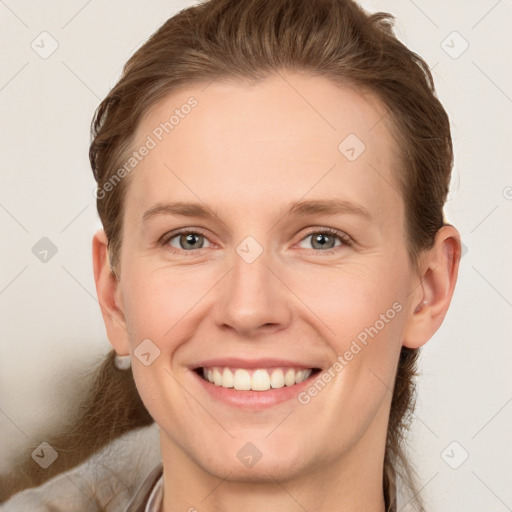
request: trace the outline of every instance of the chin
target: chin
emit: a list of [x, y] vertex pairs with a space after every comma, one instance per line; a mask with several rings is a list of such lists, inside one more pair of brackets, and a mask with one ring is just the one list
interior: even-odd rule
[[259, 441], [242, 443], [237, 439], [231, 441], [230, 446], [218, 445], [219, 451], [210, 454], [208, 458], [204, 458], [205, 452], [197, 453], [196, 462], [205, 471], [214, 477], [234, 482], [258, 482], [265, 483], [288, 480], [310, 471], [315, 465], [313, 460], [308, 462], [305, 458], [304, 443], [295, 443], [289, 449], [281, 443], [257, 442]]

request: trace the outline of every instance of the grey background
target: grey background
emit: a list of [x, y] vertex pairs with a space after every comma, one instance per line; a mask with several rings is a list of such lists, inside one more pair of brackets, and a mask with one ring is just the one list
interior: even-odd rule
[[[41, 2], [0, 1], [1, 37], [0, 97], [1, 141], [0, 225], [2, 245], [0, 275], [1, 344], [0, 349], [0, 388], [1, 472], [9, 470], [12, 456], [31, 444], [45, 441], [41, 433], [61, 426], [72, 413], [90, 365], [108, 351], [109, 347], [96, 298], [91, 263], [91, 237], [100, 226], [93, 195], [94, 183], [88, 161], [89, 126], [95, 108], [115, 82], [125, 61], [167, 18], [193, 1], [100, 2], [96, 1]], [[445, 209], [447, 219], [460, 230], [465, 247], [456, 292], [445, 322], [423, 351], [414, 426], [410, 438], [411, 454], [418, 468], [423, 495], [433, 511], [512, 511], [511, 467], [512, 463], [511, 309], [512, 305], [511, 262], [512, 179], [509, 162], [512, 104], [511, 49], [512, 1], [381, 0], [361, 2], [366, 9], [389, 11], [397, 17], [396, 30], [400, 39], [429, 62], [441, 100], [450, 115], [456, 155], [450, 197]], [[44, 55], [57, 43], [59, 47], [50, 55]]]

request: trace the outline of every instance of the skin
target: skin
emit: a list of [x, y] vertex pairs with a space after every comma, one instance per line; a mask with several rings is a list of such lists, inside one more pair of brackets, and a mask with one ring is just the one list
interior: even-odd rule
[[[420, 274], [413, 271], [405, 244], [405, 209], [393, 171], [399, 158], [382, 107], [376, 98], [307, 74], [283, 73], [257, 83], [226, 81], [203, 84], [172, 93], [151, 110], [138, 127], [134, 148], [139, 147], [156, 126], [194, 95], [199, 105], [141, 161], [131, 176], [125, 202], [120, 272], [117, 278], [110, 271], [104, 231], [94, 235], [93, 254], [96, 285], [109, 340], [119, 354], [131, 354], [135, 381], [146, 407], [160, 427], [164, 478], [164, 512], [195, 509], [202, 511], [264, 510], [269, 511], [383, 511], [382, 466], [393, 384], [401, 345], [417, 349], [430, 339], [442, 323], [453, 294], [460, 257], [460, 235], [452, 225], [439, 229], [433, 248], [421, 256]], [[191, 365], [205, 359], [230, 356], [246, 358], [271, 357], [312, 362], [309, 366], [328, 369], [364, 328], [374, 324], [396, 302], [403, 308], [306, 406], [293, 399], [258, 412], [233, 407], [210, 398], [190, 370]], [[308, 199], [346, 199], [369, 210], [372, 220], [350, 213], [282, 216], [289, 202]], [[217, 215], [210, 220], [161, 214], [142, 222], [144, 212], [158, 204], [173, 201], [203, 203]], [[352, 237], [353, 245], [330, 240], [331, 255], [313, 240], [322, 228], [333, 228]], [[180, 227], [200, 232], [194, 256], [178, 235], [164, 246], [157, 240]], [[337, 149], [340, 143], [353, 132], [367, 147], [357, 159], [351, 162]], [[248, 235], [254, 238], [264, 251], [254, 262], [248, 264], [235, 250]], [[132, 352], [148, 337], [161, 353], [148, 367], [141, 363]], [[263, 454], [253, 467], [245, 467], [236, 454], [249, 441]]]

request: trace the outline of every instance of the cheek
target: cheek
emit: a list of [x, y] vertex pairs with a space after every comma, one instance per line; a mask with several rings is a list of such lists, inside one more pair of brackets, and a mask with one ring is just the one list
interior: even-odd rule
[[171, 331], [182, 321], [188, 320], [193, 313], [195, 308], [209, 288], [204, 284], [214, 282], [213, 275], [209, 280], [200, 272], [185, 270], [168, 272], [164, 271], [158, 271], [148, 272], [142, 269], [137, 269], [137, 278], [126, 284], [124, 294], [125, 317], [132, 338], [131, 343], [136, 344], [139, 339], [148, 338], [154, 340], [157, 345], [162, 338], [168, 338]]
[[293, 289], [313, 314], [309, 313], [309, 323], [313, 322], [333, 351], [332, 362], [338, 361], [336, 368], [332, 368], [341, 402], [365, 403], [370, 410], [380, 402], [392, 386], [397, 361], [401, 346], [401, 335], [405, 321], [405, 299], [407, 295], [407, 278], [401, 270], [402, 259], [395, 259], [392, 264], [382, 258], [376, 258], [372, 265], [359, 265], [344, 269], [315, 271], [305, 280], [295, 280]]
[[317, 317], [316, 324], [323, 324], [327, 338], [332, 340], [336, 348], [343, 349], [347, 341], [360, 335], [364, 339], [365, 329], [377, 325], [378, 331], [391, 332], [391, 323], [396, 327], [401, 321], [400, 310], [405, 310], [404, 300], [406, 296], [406, 280], [401, 272], [397, 270], [401, 268], [400, 262], [395, 259], [396, 265], [392, 265], [377, 256], [373, 262], [337, 268], [317, 268], [298, 276], [288, 273], [286, 280], [304, 305], [303, 311], [308, 309]]

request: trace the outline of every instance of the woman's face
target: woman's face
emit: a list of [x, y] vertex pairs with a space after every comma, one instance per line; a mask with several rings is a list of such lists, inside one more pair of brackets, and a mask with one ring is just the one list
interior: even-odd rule
[[[115, 347], [131, 353], [134, 376], [143, 401], [160, 428], [163, 453], [217, 476], [243, 479], [288, 478], [372, 453], [377, 458], [383, 455], [394, 376], [406, 326], [419, 280], [412, 271], [406, 250], [404, 205], [394, 173], [398, 167], [397, 146], [387, 127], [386, 111], [378, 102], [351, 89], [333, 85], [324, 78], [289, 73], [274, 76], [256, 84], [231, 81], [206, 83], [172, 94], [157, 105], [140, 124], [132, 150], [139, 151], [125, 198], [120, 278], [115, 296], [126, 328]], [[213, 384], [203, 379], [203, 367], [216, 380]]]

